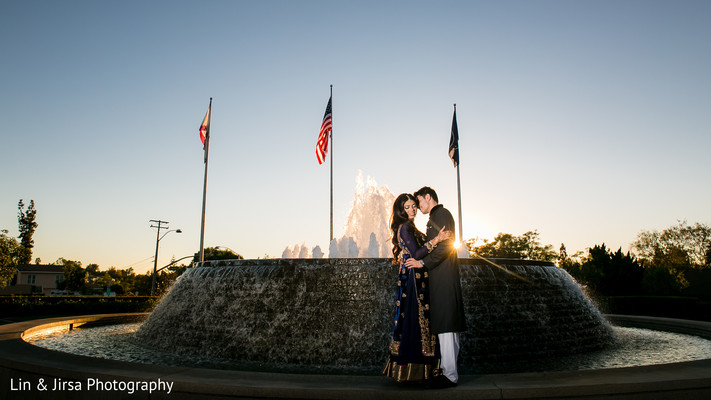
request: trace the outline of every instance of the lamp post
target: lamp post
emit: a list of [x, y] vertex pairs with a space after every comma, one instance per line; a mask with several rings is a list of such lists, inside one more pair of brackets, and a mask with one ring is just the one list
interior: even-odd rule
[[156, 224], [151, 226], [151, 228], [157, 228], [156, 245], [154, 260], [154, 267], [153, 272], [151, 292], [151, 296], [153, 296], [155, 291], [156, 283], [157, 265], [159, 244], [160, 240], [166, 235], [171, 232], [182, 233], [181, 229], [171, 230], [166, 231], [162, 236], [160, 235], [161, 229], [168, 229], [168, 223], [170, 222], [159, 220], [150, 220], [149, 222]]
[[194, 258], [194, 255], [188, 255], [190, 256], [186, 256], [173, 261], [169, 264], [157, 270], [157, 272], [159, 272], [176, 264], [180, 261], [190, 258]]

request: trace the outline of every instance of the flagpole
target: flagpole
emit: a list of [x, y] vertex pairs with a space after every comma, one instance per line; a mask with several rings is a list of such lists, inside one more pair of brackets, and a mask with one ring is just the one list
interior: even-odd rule
[[[461, 190], [460, 177], [460, 169], [458, 161], [456, 166], [457, 172], [457, 180], [458, 202], [458, 216], [459, 236], [460, 242], [463, 242], [462, 214]], [[454, 105], [454, 113], [456, 117], [456, 102]], [[457, 151], [459, 150], [457, 147]], [[458, 131], [457, 134], [458, 136]]]
[[457, 184], [458, 194], [459, 222], [459, 234], [460, 242], [463, 242], [463, 238], [462, 217], [462, 208], [461, 195], [460, 174], [460, 169], [458, 164], [457, 166]]
[[332, 136], [333, 129], [332, 96], [332, 91], [333, 85], [330, 85], [331, 112], [331, 126], [329, 144], [330, 142], [330, 237], [329, 246], [331, 241], [333, 241], [334, 236], [333, 233], [333, 134]]
[[204, 237], [205, 225], [206, 203], [206, 194], [208, 171], [209, 145], [210, 133], [211, 111], [212, 98], [211, 96], [208, 111], [208, 120], [206, 136], [205, 141], [205, 150], [204, 161], [205, 165], [204, 180], [203, 194], [202, 213], [201, 225], [200, 246], [200, 262], [204, 262]]

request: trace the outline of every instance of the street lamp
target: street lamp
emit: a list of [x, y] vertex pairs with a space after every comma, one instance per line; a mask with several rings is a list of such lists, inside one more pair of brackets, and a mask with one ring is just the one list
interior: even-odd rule
[[157, 224], [155, 225], [151, 225], [151, 228], [157, 228], [156, 245], [154, 260], [154, 267], [153, 272], [151, 292], [151, 296], [153, 296], [155, 291], [156, 283], [157, 265], [159, 244], [160, 240], [164, 237], [171, 232], [182, 233], [181, 229], [171, 230], [166, 231], [162, 236], [160, 235], [161, 229], [168, 229], [168, 223], [170, 222], [159, 220], [150, 220], [149, 222]]
[[157, 272], [159, 272], [176, 264], [180, 261], [190, 258], [194, 258], [194, 255], [189, 255], [173, 261], [169, 264], [157, 270]]

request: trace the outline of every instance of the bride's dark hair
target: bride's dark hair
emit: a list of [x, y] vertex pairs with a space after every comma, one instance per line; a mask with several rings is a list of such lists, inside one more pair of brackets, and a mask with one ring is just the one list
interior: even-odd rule
[[393, 208], [390, 221], [390, 226], [392, 234], [392, 239], [393, 247], [392, 251], [394, 259], [392, 263], [397, 264], [399, 260], [399, 256], [402, 250], [400, 247], [398, 239], [398, 230], [401, 224], [406, 224], [406, 228], [413, 232], [419, 246], [421, 244], [420, 241], [424, 241], [421, 234], [410, 220], [404, 209], [404, 205], [409, 199], [416, 203], [417, 201], [411, 194], [403, 193], [396, 198], [393, 204]]

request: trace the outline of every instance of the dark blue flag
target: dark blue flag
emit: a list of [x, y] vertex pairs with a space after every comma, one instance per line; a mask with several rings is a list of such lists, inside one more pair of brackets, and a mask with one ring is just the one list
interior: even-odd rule
[[458, 130], [456, 116], [456, 104], [455, 106], [452, 124], [451, 132], [451, 136], [449, 146], [449, 156], [452, 160], [455, 168], [459, 165], [459, 148], [458, 141], [459, 139], [458, 134]]

